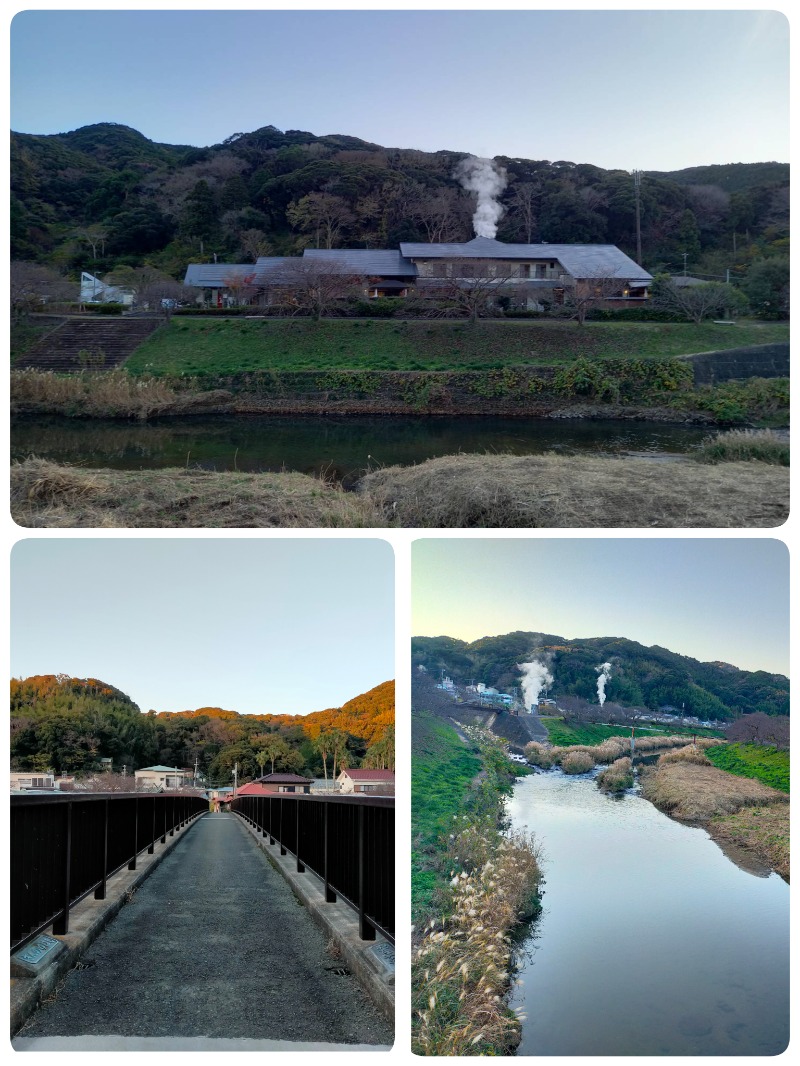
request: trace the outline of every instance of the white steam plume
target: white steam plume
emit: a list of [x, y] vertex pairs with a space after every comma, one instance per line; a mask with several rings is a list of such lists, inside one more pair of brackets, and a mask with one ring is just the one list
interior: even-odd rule
[[538, 704], [540, 694], [543, 688], [553, 683], [553, 677], [545, 664], [536, 660], [527, 663], [517, 664], [517, 668], [522, 671], [522, 689], [525, 706], [529, 709]]
[[597, 684], [598, 702], [602, 707], [606, 699], [605, 690], [605, 686], [611, 675], [611, 663], [604, 663], [595, 668], [598, 675]]
[[506, 187], [507, 183], [506, 170], [490, 159], [470, 156], [460, 162], [456, 168], [454, 175], [461, 184], [463, 188], [477, 195], [478, 202], [473, 218], [473, 227], [477, 236], [495, 238], [497, 226], [504, 209], [497, 199]]

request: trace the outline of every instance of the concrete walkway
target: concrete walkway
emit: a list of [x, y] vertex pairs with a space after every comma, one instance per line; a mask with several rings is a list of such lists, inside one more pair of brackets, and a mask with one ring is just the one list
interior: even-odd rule
[[[296, 1042], [318, 1045], [391, 1045], [394, 1037], [384, 1018], [339, 961], [327, 952], [326, 939], [234, 814], [207, 814], [162, 862], [51, 998], [31, 1018], [12, 1045], [19, 1050], [42, 1049], [38, 1038], [66, 1037], [189, 1038]], [[63, 1050], [77, 1049], [79, 1040], [64, 1041]], [[98, 1045], [87, 1040], [85, 1050]]]

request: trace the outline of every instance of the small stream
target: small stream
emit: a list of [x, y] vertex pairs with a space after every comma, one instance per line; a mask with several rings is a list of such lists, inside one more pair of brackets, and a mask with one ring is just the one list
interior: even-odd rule
[[11, 433], [12, 459], [23, 459], [32, 454], [53, 461], [119, 469], [150, 469], [190, 465], [212, 470], [269, 471], [288, 470], [329, 476], [350, 485], [368, 470], [381, 466], [406, 465], [460, 452], [492, 452], [524, 455], [551, 452], [557, 454], [587, 453], [638, 454], [659, 458], [684, 454], [710, 433], [707, 427], [615, 420], [581, 420], [517, 419], [493, 417], [317, 416], [235, 416], [154, 419], [147, 423], [113, 420], [54, 417], [23, 417], [13, 420]]
[[786, 1048], [789, 1036], [789, 888], [779, 876], [750, 862], [745, 869], [728, 858], [703, 829], [677, 824], [635, 793], [615, 800], [600, 792], [591, 776], [570, 777], [554, 770], [518, 780], [507, 810], [513, 826], [533, 830], [545, 854], [543, 912], [520, 950], [519, 982], [511, 998], [512, 1007], [526, 1007], [520, 1055], [777, 1055]]

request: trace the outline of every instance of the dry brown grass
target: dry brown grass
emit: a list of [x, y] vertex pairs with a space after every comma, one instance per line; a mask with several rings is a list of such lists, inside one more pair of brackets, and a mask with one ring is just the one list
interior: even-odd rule
[[594, 757], [587, 751], [575, 750], [562, 755], [559, 759], [561, 769], [568, 774], [580, 774], [585, 773], [594, 768], [595, 764]]
[[788, 515], [789, 470], [758, 463], [729, 463], [710, 466], [687, 461], [663, 462], [637, 458], [538, 456], [458, 455], [435, 459], [410, 467], [390, 467], [364, 476], [357, 489], [383, 504], [386, 524], [420, 528], [727, 527], [772, 527], [782, 524]]
[[120, 368], [106, 372], [83, 372], [66, 375], [29, 369], [12, 371], [10, 385], [11, 413], [43, 411], [67, 414], [77, 413], [84, 417], [119, 417], [145, 419], [171, 410], [181, 402], [179, 396], [168, 384], [156, 378], [135, 378]]
[[642, 790], [645, 797], [661, 809], [682, 820], [704, 822], [717, 817], [733, 814], [746, 807], [788, 803], [788, 795], [748, 778], [736, 776], [713, 766], [698, 765], [692, 762], [682, 760], [659, 764], [654, 770], [642, 774]]
[[776, 803], [768, 806], [747, 807], [734, 814], [713, 819], [706, 827], [713, 837], [723, 843], [730, 843], [752, 851], [787, 880], [790, 873], [790, 808], [788, 803], [780, 804]]
[[627, 757], [621, 757], [612, 762], [609, 766], [598, 774], [596, 781], [598, 786], [603, 790], [609, 792], [621, 792], [633, 786], [634, 779], [631, 758]]
[[11, 467], [11, 507], [13, 520], [24, 527], [199, 528], [352, 528], [373, 527], [379, 524], [379, 514], [369, 499], [349, 493], [307, 475], [290, 473], [270, 474], [218, 473], [189, 469], [135, 471], [87, 470], [32, 458]]
[[707, 766], [712, 765], [710, 761], [700, 748], [693, 745], [689, 745], [670, 751], [665, 752], [658, 758], [658, 766], [676, 762], [688, 762]]
[[553, 762], [552, 756], [549, 748], [537, 742], [533, 741], [525, 745], [524, 752], [526, 758], [529, 763], [540, 768], [547, 769], [551, 767]]

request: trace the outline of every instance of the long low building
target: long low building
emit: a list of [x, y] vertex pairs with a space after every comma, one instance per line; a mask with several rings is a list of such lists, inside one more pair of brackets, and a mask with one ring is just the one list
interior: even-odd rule
[[443, 244], [404, 242], [396, 249], [306, 249], [302, 257], [262, 257], [253, 264], [189, 264], [184, 283], [200, 290], [198, 302], [224, 307], [245, 304], [275, 304], [294, 288], [320, 282], [324, 275], [348, 281], [348, 290], [368, 299], [390, 296], [406, 297], [414, 293], [446, 297], [448, 289], [489, 285], [495, 298], [503, 297], [508, 307], [541, 310], [547, 302], [562, 303], [567, 293], [574, 290], [593, 293], [609, 306], [637, 306], [648, 297], [652, 276], [614, 245], [576, 244], [507, 244], [491, 238], [477, 237], [468, 242]]

